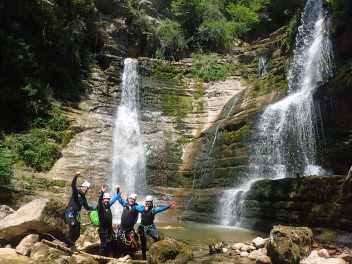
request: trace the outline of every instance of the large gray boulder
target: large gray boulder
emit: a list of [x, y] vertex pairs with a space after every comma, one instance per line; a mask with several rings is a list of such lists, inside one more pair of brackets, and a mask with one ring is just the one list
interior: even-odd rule
[[277, 226], [274, 226], [270, 233], [270, 239], [267, 245], [267, 255], [270, 257], [273, 264], [299, 264], [301, 258], [306, 257], [310, 253], [312, 245], [312, 238], [313, 234], [311, 229], [306, 227]]
[[62, 239], [66, 238], [67, 230], [67, 226], [63, 220], [63, 213], [65, 208], [64, 204], [56, 200], [40, 198], [33, 201], [21, 207], [14, 213], [9, 215], [0, 221], [0, 241], [11, 241], [22, 238], [29, 233], [43, 234], [48, 233], [52, 234]]
[[148, 263], [153, 264], [169, 263], [167, 264], [175, 263], [179, 264], [186, 263], [192, 259], [193, 255], [192, 248], [188, 245], [184, 243], [171, 238], [167, 238], [157, 242], [153, 244], [149, 250]]

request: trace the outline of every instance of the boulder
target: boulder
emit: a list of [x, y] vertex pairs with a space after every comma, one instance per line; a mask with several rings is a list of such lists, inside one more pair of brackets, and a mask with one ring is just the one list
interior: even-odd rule
[[148, 263], [152, 264], [169, 263], [176, 263], [180, 264], [182, 263], [186, 263], [193, 258], [193, 254], [192, 250], [190, 246], [184, 243], [171, 238], [167, 238], [157, 242], [153, 244], [149, 250]]
[[248, 257], [249, 255], [250, 254], [246, 251], [241, 251], [240, 254], [241, 257]]
[[317, 250], [313, 250], [309, 256], [301, 261], [300, 264], [347, 264], [347, 262], [340, 258], [330, 258], [320, 257]]
[[93, 258], [88, 256], [78, 255], [74, 255], [68, 259], [68, 263], [77, 264], [98, 264], [98, 262]]
[[248, 258], [254, 260], [256, 260], [259, 256], [266, 255], [266, 253], [267, 253], [265, 248], [260, 248], [262, 249], [255, 250], [249, 253]]
[[254, 239], [253, 238], [252, 242], [255, 246], [257, 248], [261, 248], [265, 246], [265, 243], [267, 240], [260, 237], [258, 237]]
[[50, 247], [42, 242], [36, 242], [32, 248], [30, 255], [31, 263], [40, 264], [55, 262], [60, 259], [68, 255], [67, 253], [62, 251], [55, 248]]
[[239, 250], [244, 246], [246, 245], [243, 243], [235, 243], [231, 245], [231, 249], [235, 250]]
[[3, 264], [28, 264], [30, 263], [30, 259], [27, 257], [20, 255], [17, 254], [15, 250], [15, 249], [4, 248], [0, 248], [0, 263]]
[[318, 251], [318, 256], [324, 258], [329, 258], [330, 256], [330, 255], [327, 249], [322, 249]]
[[270, 239], [267, 245], [267, 253], [271, 260], [273, 264], [299, 264], [301, 257], [307, 256], [311, 250], [312, 244], [312, 237], [313, 235], [312, 230], [306, 227], [277, 226], [274, 226], [270, 233]]
[[76, 242], [77, 249], [89, 252], [90, 250], [91, 249], [100, 245], [100, 241], [99, 234], [96, 227], [88, 227], [84, 232], [79, 238]]
[[270, 264], [272, 263], [270, 257], [269, 257], [265, 255], [261, 256], [259, 256], [256, 260], [256, 264]]
[[0, 205], [0, 220], [11, 214], [15, 212], [15, 210], [14, 210], [10, 207], [6, 205]]
[[5, 217], [4, 219], [0, 220], [0, 241], [12, 241], [12, 240], [24, 237], [27, 233], [37, 233], [39, 234], [50, 233], [65, 240], [67, 232], [67, 225], [64, 224], [63, 218], [63, 214], [65, 207], [64, 203], [51, 199], [47, 199], [39, 198], [19, 208], [16, 212]]
[[39, 235], [35, 234], [31, 234], [22, 239], [21, 242], [17, 245], [16, 250], [16, 252], [21, 255], [28, 256], [30, 255], [30, 252], [35, 243], [37, 243], [39, 240]]

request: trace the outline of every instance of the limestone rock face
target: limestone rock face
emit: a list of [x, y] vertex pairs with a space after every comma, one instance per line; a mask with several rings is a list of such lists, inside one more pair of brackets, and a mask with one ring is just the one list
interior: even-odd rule
[[15, 249], [4, 248], [0, 248], [0, 263], [5, 264], [28, 264], [30, 263], [30, 259], [27, 257], [20, 255], [16, 253]]
[[148, 263], [152, 264], [169, 263], [186, 263], [193, 258], [192, 250], [190, 246], [182, 242], [169, 238], [164, 239], [153, 244], [149, 250]]
[[273, 264], [299, 264], [300, 259], [308, 255], [311, 250], [312, 244], [312, 238], [313, 234], [310, 228], [304, 227], [277, 226], [276, 226], [274, 226], [270, 233], [270, 240], [267, 246], [267, 254], [271, 259]]
[[67, 227], [64, 223], [63, 218], [63, 214], [65, 206], [60, 202], [50, 199], [45, 199], [39, 198], [21, 207], [14, 213], [6, 217], [0, 221], [0, 240], [6, 241], [10, 241], [17, 238], [20, 238], [31, 232], [39, 233], [52, 233], [62, 238], [65, 238], [65, 231]]
[[29, 256], [32, 248], [33, 247], [35, 243], [39, 241], [39, 235], [35, 234], [31, 234], [27, 236], [16, 246], [16, 253], [21, 254], [19, 255]]

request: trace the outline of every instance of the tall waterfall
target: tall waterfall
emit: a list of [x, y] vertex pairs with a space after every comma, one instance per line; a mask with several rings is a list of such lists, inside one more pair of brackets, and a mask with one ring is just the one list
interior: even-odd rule
[[333, 59], [331, 42], [329, 38], [329, 20], [326, 12], [323, 7], [322, 0], [308, 0], [305, 7], [296, 39], [294, 54], [288, 74], [289, 93], [287, 97], [267, 107], [257, 123], [253, 154], [250, 159], [250, 167], [248, 175], [248, 181], [235, 189], [225, 191], [220, 202], [222, 206], [219, 213], [223, 224], [238, 224], [241, 218], [243, 199], [245, 194], [250, 188], [253, 183], [261, 179], [276, 179], [295, 176], [296, 174], [305, 175], [319, 175], [325, 172], [317, 163], [316, 150], [317, 131], [319, 124], [314, 105], [313, 96], [318, 86], [325, 82], [333, 73]]
[[145, 150], [143, 144], [143, 139], [139, 123], [138, 96], [139, 92], [138, 61], [134, 59], [127, 58], [124, 62], [124, 69], [122, 77], [122, 85], [121, 102], [117, 109], [116, 119], [114, 123], [113, 142], [112, 176], [111, 182], [113, 189], [117, 184], [121, 185], [123, 192], [136, 192], [144, 189], [146, 183], [145, 176]]

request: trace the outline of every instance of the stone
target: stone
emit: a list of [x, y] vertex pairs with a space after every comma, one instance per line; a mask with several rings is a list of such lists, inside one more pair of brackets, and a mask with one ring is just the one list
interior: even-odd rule
[[69, 259], [69, 263], [76, 264], [98, 264], [98, 262], [93, 258], [88, 256], [80, 255], [74, 255], [70, 258]]
[[67, 253], [62, 251], [55, 248], [50, 247], [42, 242], [36, 242], [32, 248], [30, 255], [31, 262], [34, 264], [41, 263], [50, 263], [63, 257], [68, 255]]
[[152, 264], [169, 263], [186, 263], [192, 259], [193, 259], [193, 255], [192, 248], [188, 245], [184, 243], [171, 238], [167, 238], [157, 242], [153, 244], [149, 250], [148, 263]]
[[253, 238], [252, 242], [255, 246], [257, 248], [261, 248], [265, 246], [265, 241], [266, 243], [267, 239], [264, 239], [260, 237], [258, 237], [254, 239]]
[[300, 227], [282, 226], [274, 226], [270, 233], [270, 238], [269, 242], [267, 246], [267, 253], [271, 260], [273, 264], [299, 264], [301, 257], [307, 256], [311, 250], [312, 242], [312, 237], [313, 235], [312, 230], [306, 227]]
[[230, 250], [227, 248], [222, 248], [222, 252], [225, 254]]
[[66, 237], [67, 231], [67, 226], [63, 220], [63, 214], [65, 207], [64, 203], [51, 199], [40, 198], [26, 204], [20, 208], [14, 213], [9, 215], [0, 221], [0, 240], [9, 241], [23, 237], [27, 234], [35, 232], [39, 234], [50, 233], [61, 239]]
[[267, 254], [265, 253], [267, 253], [265, 248], [260, 248], [262, 249], [255, 250], [249, 253], [248, 258], [255, 260], [260, 256], [265, 255]]
[[236, 250], [240, 250], [242, 246], [246, 246], [245, 245], [244, 243], [235, 243], [231, 245], [231, 249]]
[[96, 227], [88, 227], [84, 232], [79, 238], [76, 242], [76, 245], [77, 249], [85, 251], [90, 251], [90, 248], [96, 247], [100, 245], [100, 241], [99, 234]]
[[253, 246], [244, 244], [244, 245], [241, 246], [240, 250], [243, 251], [247, 251], [247, 252], [255, 249], [255, 247]]
[[265, 255], [261, 256], [259, 256], [256, 260], [256, 264], [270, 264], [272, 263], [270, 257], [269, 257]]
[[14, 210], [10, 207], [6, 205], [0, 205], [0, 220], [11, 214], [15, 212], [15, 210]]
[[250, 254], [246, 251], [241, 251], [240, 254], [241, 257], [248, 257], [249, 255]]
[[347, 262], [340, 258], [330, 258], [320, 257], [317, 250], [313, 250], [310, 255], [301, 261], [300, 264], [347, 264]]
[[352, 263], [352, 254], [344, 253], [343, 253], [337, 257], [340, 258], [347, 262], [348, 263]]
[[30, 234], [21, 240], [21, 241], [16, 247], [16, 253], [21, 254], [19, 255], [29, 256], [30, 254], [30, 252], [35, 243], [37, 243], [39, 240], [39, 235], [35, 234]]
[[327, 249], [320, 249], [317, 253], [319, 257], [325, 258], [329, 258], [330, 256], [330, 255]]
[[28, 257], [20, 255], [16, 253], [15, 249], [4, 248], [0, 248], [0, 263], [3, 264], [28, 264], [30, 263], [30, 259]]

